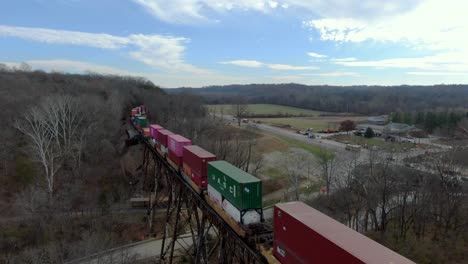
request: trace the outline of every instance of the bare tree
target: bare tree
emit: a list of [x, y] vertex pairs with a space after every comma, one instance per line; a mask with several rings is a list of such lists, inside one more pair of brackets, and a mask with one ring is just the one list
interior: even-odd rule
[[93, 128], [93, 120], [86, 117], [94, 116], [92, 110], [87, 114], [85, 111], [86, 104], [84, 99], [79, 99], [67, 96], [52, 96], [44, 99], [38, 107], [34, 107], [25, 114], [22, 120], [17, 120], [15, 125], [17, 129], [27, 136], [31, 150], [29, 153], [33, 159], [39, 162], [43, 169], [49, 195], [53, 196], [56, 177], [57, 173], [62, 167], [66, 161], [72, 161], [72, 168], [79, 168], [81, 160], [83, 145], [87, 137]]
[[240, 127], [242, 119], [247, 115], [248, 111], [248, 107], [246, 99], [243, 97], [237, 97], [234, 104], [232, 104], [231, 109], [231, 113], [236, 119], [239, 127]]
[[42, 166], [47, 186], [47, 190], [50, 197], [53, 195], [54, 189], [55, 177], [62, 165], [62, 154], [59, 148], [55, 145], [55, 141], [47, 123], [47, 118], [42, 111], [37, 108], [34, 108], [24, 115], [24, 122], [17, 121], [16, 128], [26, 135], [30, 140], [30, 145], [31, 151], [29, 152], [33, 159], [39, 162]]
[[294, 194], [294, 200], [299, 201], [300, 199], [300, 195], [301, 179], [309, 177], [309, 172], [308, 167], [311, 163], [310, 154], [297, 149], [293, 149], [288, 152], [284, 157], [282, 166], [285, 173], [288, 177], [288, 181], [292, 190]]
[[335, 171], [335, 155], [331, 152], [323, 148], [320, 148], [320, 149], [317, 156], [319, 165], [321, 168], [321, 173], [326, 185], [326, 192], [328, 196], [330, 192], [330, 188], [334, 177]]

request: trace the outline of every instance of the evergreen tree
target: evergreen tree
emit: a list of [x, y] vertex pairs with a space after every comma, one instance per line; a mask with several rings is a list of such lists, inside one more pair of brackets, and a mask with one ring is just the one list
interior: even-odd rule
[[375, 132], [371, 129], [373, 128], [368, 127], [365, 132], [364, 136], [367, 138], [373, 138], [375, 136]]

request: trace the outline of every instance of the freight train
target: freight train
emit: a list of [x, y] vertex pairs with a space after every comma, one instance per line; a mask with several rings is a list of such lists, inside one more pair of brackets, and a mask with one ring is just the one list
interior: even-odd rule
[[[217, 213], [240, 236], [248, 240], [250, 236], [257, 236], [255, 226], [263, 222], [262, 191], [262, 181], [227, 162], [218, 160], [215, 155], [195, 145], [188, 139], [180, 135], [175, 134], [159, 125], [148, 123], [146, 106], [142, 105], [131, 109], [131, 122], [141, 136], [145, 138], [159, 154], [161, 158], [165, 159], [183, 178]], [[273, 245], [255, 245], [269, 263], [395, 263], [414, 263], [389, 249], [308, 206], [300, 202], [275, 204], [273, 214]]]

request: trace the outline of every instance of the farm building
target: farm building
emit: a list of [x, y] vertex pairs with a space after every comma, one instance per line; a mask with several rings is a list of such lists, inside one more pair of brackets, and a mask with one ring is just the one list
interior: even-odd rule
[[383, 115], [379, 116], [372, 116], [367, 118], [367, 122], [370, 124], [377, 125], [383, 125], [387, 122], [388, 118], [386, 115]]
[[385, 126], [384, 125], [383, 134], [386, 135], [404, 135], [411, 131], [415, 129], [415, 126], [401, 123], [396, 123], [390, 122], [390, 123]]
[[404, 135], [411, 131], [415, 129], [415, 127], [414, 126], [400, 123], [394, 123], [390, 122], [390, 123], [384, 126], [383, 125], [369, 124], [361, 124], [357, 125], [357, 129], [359, 130], [363, 130], [364, 132], [369, 126], [376, 134], [387, 135]]

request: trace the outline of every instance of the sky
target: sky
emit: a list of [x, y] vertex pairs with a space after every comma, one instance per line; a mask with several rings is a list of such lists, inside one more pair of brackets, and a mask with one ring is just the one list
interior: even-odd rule
[[414, 85], [468, 83], [468, 1], [462, 0], [241, 0], [234, 1], [220, 0], [16, 0], [2, 2], [0, 10], [0, 63], [17, 68], [23, 61], [35, 69], [77, 73], [92, 72], [111, 74], [141, 76], [164, 88], [199, 87], [214, 85], [260, 83], [299, 83], [313, 85]]

